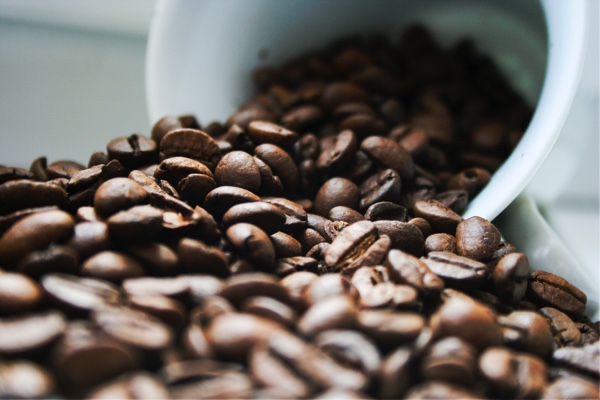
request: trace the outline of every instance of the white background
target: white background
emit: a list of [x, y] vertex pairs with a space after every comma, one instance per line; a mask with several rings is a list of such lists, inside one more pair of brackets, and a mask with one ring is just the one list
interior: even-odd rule
[[[0, 0], [0, 164], [27, 167], [35, 158], [44, 155], [51, 162], [61, 159], [74, 159], [86, 165], [91, 153], [104, 150], [109, 139], [134, 133], [149, 135], [152, 122], [148, 120], [145, 101], [144, 72], [147, 31], [151, 21], [155, 2], [151, 0], [89, 0], [82, 2], [71, 0]], [[589, 0], [593, 7], [593, 27], [579, 93], [559, 142], [529, 188], [536, 197], [543, 213], [551, 225], [580, 262], [589, 268], [599, 269], [599, 190], [598, 21], [598, 0]], [[576, 163], [565, 161], [573, 151], [578, 155]]]

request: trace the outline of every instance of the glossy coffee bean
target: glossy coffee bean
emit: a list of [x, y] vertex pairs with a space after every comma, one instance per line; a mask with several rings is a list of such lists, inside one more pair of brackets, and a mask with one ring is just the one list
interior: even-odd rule
[[357, 185], [348, 179], [336, 177], [328, 180], [324, 183], [316, 194], [315, 203], [315, 212], [320, 215], [324, 216], [328, 216], [331, 209], [337, 206], [344, 206], [353, 209], [357, 209], [359, 201], [359, 190]]
[[221, 152], [215, 140], [206, 133], [200, 130], [194, 129], [184, 129], [171, 130], [164, 136], [160, 142], [160, 158], [164, 159], [177, 156], [180, 156], [194, 159], [206, 165], [213, 172], [220, 158]]
[[546, 320], [541, 314], [532, 311], [518, 310], [511, 313], [505, 316], [498, 316], [498, 321], [502, 328], [503, 338], [505, 344], [514, 349], [520, 351], [527, 351], [535, 354], [543, 359], [547, 359], [553, 349], [554, 340], [550, 326]]
[[459, 223], [463, 220], [461, 216], [456, 213], [439, 202], [434, 200], [423, 200], [415, 203], [413, 211], [416, 217], [420, 217], [426, 220], [432, 227], [435, 233], [447, 233], [453, 235], [456, 233], [456, 229]]
[[386, 258], [385, 263], [388, 267], [392, 279], [399, 283], [405, 283], [415, 288], [420, 292], [426, 294], [438, 294], [444, 287], [444, 281], [437, 275], [422, 261], [418, 258], [410, 254], [404, 252], [400, 250], [394, 249], [389, 252]]
[[522, 253], [510, 253], [500, 259], [493, 271], [493, 280], [496, 293], [508, 303], [516, 303], [522, 299], [527, 289], [530, 268], [527, 257]]
[[126, 178], [114, 178], [103, 183], [97, 190], [94, 196], [94, 208], [97, 213], [104, 217], [109, 216], [119, 211], [127, 209], [133, 206], [143, 204], [148, 201], [148, 194], [141, 185], [130, 179]]
[[485, 259], [491, 256], [497, 248], [501, 241], [501, 237], [500, 233], [496, 227], [488, 221], [480, 217], [471, 217], [459, 223], [456, 228], [456, 238], [458, 254], [476, 260], [480, 260]]
[[128, 255], [119, 252], [111, 251], [104, 251], [94, 255], [85, 261], [81, 268], [81, 273], [86, 276], [105, 280], [116, 283], [119, 283], [126, 279], [145, 275], [145, 270], [142, 265]]
[[533, 301], [543, 306], [550, 306], [572, 315], [581, 314], [585, 308], [587, 297], [582, 291], [560, 276], [540, 270], [531, 271], [527, 292]]
[[251, 155], [243, 151], [233, 151], [224, 155], [219, 162], [215, 170], [215, 180], [219, 186], [234, 186], [246, 189], [254, 193], [258, 192], [261, 186], [261, 176], [259, 168], [254, 159]]
[[428, 266], [430, 270], [442, 278], [448, 286], [466, 289], [471, 289], [480, 287], [484, 284], [488, 277], [488, 271], [486, 265], [482, 263], [469, 258], [460, 256], [449, 252], [429, 252], [423, 259], [424, 263]]
[[0, 314], [11, 314], [22, 313], [34, 310], [43, 299], [43, 292], [39, 284], [27, 276], [19, 273], [7, 272], [0, 272]]

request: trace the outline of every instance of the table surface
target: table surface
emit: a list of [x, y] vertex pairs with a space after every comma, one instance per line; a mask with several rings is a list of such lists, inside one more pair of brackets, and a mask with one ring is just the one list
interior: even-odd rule
[[[44, 154], [50, 162], [62, 159], [74, 159], [85, 164], [92, 152], [104, 150], [109, 139], [134, 133], [149, 135], [151, 125], [146, 112], [144, 81], [144, 70], [147, 33], [155, 1], [148, 0], [88, 0], [83, 7], [70, 0], [0, 0], [0, 164], [28, 167], [32, 160]], [[579, 134], [562, 135], [555, 149], [529, 187], [539, 202], [540, 209], [550, 224], [578, 260], [589, 268], [599, 269], [599, 139], [598, 116], [598, 1], [590, 0], [595, 8], [596, 29], [591, 38], [587, 60], [583, 73], [579, 99], [575, 102], [565, 129]], [[579, 164], [565, 166], [561, 161], [563, 151], [576, 151], [581, 155]], [[78, 149], [79, 157], [73, 157], [73, 149]]]

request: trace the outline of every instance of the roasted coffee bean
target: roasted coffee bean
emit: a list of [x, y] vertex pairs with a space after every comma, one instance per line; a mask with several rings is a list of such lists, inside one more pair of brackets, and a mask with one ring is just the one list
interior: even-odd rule
[[410, 180], [414, 174], [414, 165], [412, 157], [404, 148], [392, 140], [381, 136], [369, 136], [361, 142], [360, 149], [366, 153], [384, 167], [394, 170], [404, 180]]
[[439, 251], [443, 251], [453, 253], [457, 253], [457, 248], [456, 239], [454, 236], [444, 233], [437, 233], [428, 236], [425, 240], [424, 246], [427, 253], [432, 252]]
[[230, 273], [228, 266], [228, 259], [225, 253], [219, 248], [206, 245], [202, 241], [190, 238], [182, 238], [177, 245], [177, 252], [184, 268], [187, 272], [213, 275], [219, 277], [227, 277]]
[[176, 331], [185, 324], [187, 317], [187, 311], [184, 306], [180, 301], [164, 296], [129, 296], [127, 300], [130, 307], [136, 310], [142, 311], [152, 316], [157, 318]]
[[544, 307], [539, 309], [539, 313], [543, 315], [546, 319], [550, 326], [553, 337], [555, 342], [558, 347], [569, 346], [580, 346], [582, 342], [582, 335], [574, 321], [564, 313], [557, 309], [550, 307]]
[[375, 203], [368, 207], [364, 214], [365, 218], [372, 221], [385, 220], [389, 220], [396, 221], [405, 222], [407, 214], [406, 208], [398, 204], [391, 202], [385, 201]]
[[456, 229], [458, 225], [463, 219], [461, 216], [439, 202], [435, 200], [421, 200], [423, 201], [418, 201], [414, 204], [413, 211], [416, 217], [420, 217], [426, 220], [431, 226], [435, 233], [447, 233], [453, 235], [456, 233]]
[[113, 246], [109, 233], [108, 226], [105, 222], [96, 221], [98, 222], [80, 222], [74, 225], [73, 235], [67, 243], [69, 247], [75, 250], [80, 259], [85, 259], [90, 256], [101, 251], [108, 250]]
[[348, 295], [352, 297], [357, 297], [358, 293], [348, 278], [339, 273], [330, 273], [312, 278], [312, 276], [303, 276], [301, 282], [308, 281], [308, 285], [302, 288], [302, 296], [307, 303], [311, 305], [321, 302], [327, 298]]
[[351, 330], [327, 330], [318, 334], [314, 339], [315, 344], [338, 363], [360, 371], [370, 376], [378, 372], [381, 361], [381, 356], [379, 351], [375, 344], [363, 334], [359, 332]]
[[261, 186], [261, 176], [259, 168], [255, 161], [255, 158], [243, 151], [231, 151], [223, 156], [217, 165], [215, 172], [215, 180], [219, 186], [234, 186], [243, 188], [257, 194]]
[[287, 304], [289, 301], [289, 296], [286, 290], [279, 283], [275, 277], [269, 274], [260, 272], [249, 273], [232, 276], [226, 280], [220, 294], [235, 305], [241, 304], [246, 298], [254, 296], [264, 296], [273, 298]]
[[474, 167], [460, 172], [452, 177], [448, 182], [446, 186], [448, 190], [464, 190], [471, 199], [480, 192], [482, 188], [488, 184], [491, 178], [491, 174], [486, 169]]
[[522, 253], [515, 252], [506, 255], [500, 259], [493, 271], [493, 278], [495, 290], [498, 295], [509, 304], [514, 304], [521, 300], [526, 293], [529, 274], [529, 263], [527, 257]]
[[429, 267], [429, 269], [442, 278], [448, 286], [466, 289], [472, 289], [481, 287], [488, 278], [488, 271], [486, 265], [482, 263], [469, 258], [460, 256], [449, 252], [429, 252], [426, 256], [422, 258], [423, 262]]
[[363, 310], [358, 313], [357, 320], [358, 329], [362, 331], [378, 343], [393, 348], [416, 338], [425, 325], [426, 321], [422, 315], [412, 312], [394, 312], [390, 310]]
[[502, 326], [503, 340], [506, 345], [518, 351], [525, 351], [533, 353], [545, 360], [550, 355], [553, 349], [553, 345], [554, 341], [550, 326], [543, 316], [536, 312], [530, 311], [524, 311], [516, 310], [505, 316], [498, 316], [498, 323]]
[[46, 168], [46, 175], [49, 180], [60, 178], [65, 178], [70, 179], [72, 175], [81, 170], [85, 169], [85, 166], [75, 161], [69, 160], [60, 160], [52, 163]]
[[157, 237], [162, 230], [163, 218], [163, 211], [150, 205], [141, 205], [132, 207], [126, 210], [120, 211], [110, 216], [107, 220], [108, 230], [111, 238], [117, 242], [126, 243], [141, 243], [151, 241]]
[[0, 362], [0, 397], [15, 399], [20, 398], [24, 399], [45, 398], [51, 398], [56, 392], [56, 383], [50, 371], [46, 368], [32, 362], [24, 360], [6, 361]]
[[110, 159], [116, 159], [122, 164], [131, 169], [150, 164], [157, 159], [158, 151], [158, 147], [155, 141], [142, 135], [136, 134], [130, 135], [132, 136], [114, 139], [107, 144], [107, 154]]
[[297, 330], [304, 335], [311, 336], [323, 331], [331, 329], [346, 329], [355, 327], [358, 310], [354, 301], [350, 296], [344, 295], [339, 296], [331, 296], [326, 299], [313, 304], [300, 318], [297, 323]]
[[213, 172], [221, 156], [221, 152], [216, 141], [203, 131], [195, 129], [186, 129], [184, 128], [170, 131], [163, 137], [160, 143], [160, 159], [163, 160], [171, 157], [180, 156], [194, 159], [206, 165]]
[[17, 266], [17, 271], [24, 273], [34, 278], [38, 278], [44, 274], [52, 272], [75, 273], [79, 270], [79, 257], [75, 250], [68, 246], [62, 245], [52, 245], [47, 248], [31, 252], [20, 260]]
[[318, 262], [315, 258], [308, 256], [295, 256], [289, 257], [281, 258], [277, 260], [276, 274], [281, 277], [283, 277], [298, 271], [318, 272], [319, 267]]
[[136, 205], [145, 204], [148, 200], [148, 194], [141, 185], [130, 179], [126, 178], [115, 178], [107, 181], [100, 185], [94, 196], [94, 210], [103, 217], [107, 217], [119, 211], [127, 209]]
[[587, 302], [587, 296], [579, 289], [563, 278], [552, 273], [539, 270], [531, 272], [527, 289], [527, 293], [531, 300], [542, 306], [550, 306], [571, 315], [581, 314], [584, 310]]
[[7, 318], [0, 320], [0, 355], [4, 356], [13, 355], [20, 355], [32, 352], [47, 346], [56, 341], [64, 332], [67, 322], [63, 314], [57, 311], [47, 311], [41, 313], [29, 314]]
[[331, 173], [342, 172], [344, 168], [349, 167], [355, 156], [358, 145], [355, 134], [350, 130], [345, 130], [340, 132], [330, 141], [323, 140], [321, 143], [321, 151], [316, 161], [317, 166], [320, 170], [327, 171]]
[[279, 177], [285, 191], [289, 193], [294, 193], [297, 191], [300, 177], [299, 176], [298, 169], [290, 155], [283, 149], [273, 144], [265, 143], [257, 146], [254, 150], [254, 154], [270, 167], [274, 174]]
[[90, 311], [105, 304], [118, 304], [121, 300], [121, 293], [118, 287], [104, 280], [89, 278], [82, 278], [78, 276], [56, 273], [44, 275], [41, 280], [41, 284], [51, 302], [66, 313], [77, 315], [85, 315]]
[[51, 211], [40, 212], [32, 214], [21, 219], [12, 225], [0, 238], [0, 263], [7, 265], [14, 263], [25, 256], [30, 252], [37, 250], [42, 249], [51, 244], [68, 238], [72, 233], [74, 228], [75, 222], [72, 216], [63, 211], [57, 210], [49, 210]]
[[372, 266], [380, 263], [385, 253], [381, 255], [379, 260], [374, 259], [366, 261], [370, 255], [369, 250], [379, 239], [376, 226], [371, 221], [361, 221], [350, 225], [341, 232], [332, 243], [325, 253], [325, 262], [328, 267], [333, 270], [343, 270], [350, 267], [359, 267], [361, 263], [365, 262]]
[[241, 222], [228, 227], [225, 233], [231, 244], [245, 257], [250, 261], [254, 263], [260, 268], [264, 270], [271, 270], [275, 265], [275, 250], [269, 236], [262, 230], [256, 226], [248, 223]]
[[275, 252], [276, 258], [282, 258], [297, 257], [302, 256], [303, 252], [301, 243], [290, 235], [283, 232], [277, 232], [269, 236], [273, 245]]
[[440, 292], [444, 287], [444, 282], [439, 276], [432, 272], [428, 266], [418, 258], [414, 256], [399, 250], [393, 249], [387, 255], [385, 262], [389, 269], [391, 278], [400, 283], [405, 283], [415, 288], [420, 292], [426, 294], [435, 294]]
[[159, 242], [137, 244], [127, 248], [127, 253], [140, 262], [152, 273], [161, 276], [166, 276], [173, 275], [180, 271], [179, 265], [180, 259], [173, 249]]
[[426, 238], [432, 234], [433, 234], [433, 231], [431, 225], [423, 218], [420, 217], [416, 217], [409, 220], [408, 223], [415, 226], [423, 233], [423, 237]]
[[450, 336], [439, 340], [431, 345], [431, 346], [424, 355], [421, 364], [421, 374], [426, 380], [433, 381], [443, 381], [452, 384], [467, 386], [471, 385], [475, 377], [477, 358], [477, 350], [467, 342], [459, 338]]
[[163, 160], [153, 172], [154, 177], [159, 180], [165, 180], [169, 182], [171, 186], [176, 188], [180, 186], [180, 182], [184, 179], [194, 174], [205, 175], [209, 178], [213, 178], [213, 175], [210, 169], [202, 163], [194, 159], [180, 156], [174, 156]]
[[344, 178], [336, 177], [328, 180], [323, 184], [317, 193], [315, 199], [315, 212], [320, 215], [324, 216], [328, 216], [331, 209], [337, 206], [345, 206], [354, 209], [358, 208], [359, 198], [359, 190], [357, 185], [351, 181]]
[[407, 398], [418, 400], [437, 399], [460, 399], [469, 400], [482, 399], [479, 395], [470, 391], [463, 386], [450, 384], [441, 382], [431, 381], [433, 382], [427, 382], [416, 385], [409, 390], [406, 394]]
[[515, 398], [528, 398], [540, 396], [544, 388], [547, 384], [547, 368], [543, 361], [537, 357], [529, 354], [517, 353], [508, 349], [495, 347], [491, 347], [483, 352], [479, 359], [479, 368], [484, 378], [489, 382], [491, 386], [498, 394]]
[[288, 129], [299, 131], [303, 131], [314, 126], [322, 120], [323, 116], [323, 111], [317, 106], [310, 104], [300, 105], [287, 111], [284, 115], [281, 116], [281, 123]]
[[298, 139], [298, 134], [294, 131], [269, 121], [264, 121], [256, 120], [249, 123], [247, 129], [250, 136], [256, 144], [269, 143], [274, 144], [283, 148], [290, 148]]
[[27, 179], [13, 180], [0, 184], [0, 215], [6, 215], [24, 209], [48, 206], [64, 207], [68, 201], [68, 195], [64, 188], [50, 182], [38, 182]]
[[0, 314], [11, 314], [22, 313], [34, 310], [40, 303], [43, 298], [43, 291], [39, 285], [33, 280], [25, 275], [18, 273], [0, 271]]
[[562, 398], [579, 399], [594, 399], [600, 397], [600, 389], [596, 383], [585, 379], [574, 376], [568, 377], [560, 377], [550, 383], [545, 389], [541, 398], [546, 400]]
[[456, 238], [458, 254], [476, 260], [480, 260], [485, 259], [491, 256], [497, 248], [501, 240], [501, 235], [497, 228], [488, 221], [480, 217], [471, 217], [459, 223], [456, 228]]
[[218, 219], [221, 219], [225, 212], [235, 205], [243, 203], [261, 201], [261, 198], [246, 189], [232, 186], [221, 186], [214, 189], [208, 193], [205, 199], [204, 208]]
[[0, 165], [0, 184], [13, 180], [24, 179], [34, 179], [34, 174], [30, 171], [26, 169], [17, 167], [9, 167]]
[[365, 217], [357, 211], [349, 207], [340, 205], [334, 207], [329, 210], [329, 218], [333, 221], [343, 221], [349, 224], [356, 222], [361, 221], [365, 219]]
[[117, 283], [121, 282], [125, 279], [142, 276], [146, 273], [142, 265], [128, 255], [114, 251], [104, 251], [94, 255], [86, 260], [81, 267], [81, 273], [84, 275]]
[[494, 313], [490, 308], [464, 295], [451, 297], [442, 304], [431, 317], [430, 325], [436, 337], [456, 336], [464, 340], [474, 346], [479, 350], [492, 346], [498, 346], [502, 344], [502, 334], [501, 327], [496, 320]]
[[297, 313], [290, 307], [286, 304], [271, 297], [261, 296], [249, 297], [244, 301], [241, 307], [241, 310], [246, 313], [252, 314], [272, 320], [283, 326], [292, 327], [295, 325], [297, 318]]
[[400, 196], [401, 188], [402, 188], [400, 176], [393, 170], [389, 169], [385, 169], [371, 176], [363, 181], [359, 187], [360, 197], [359, 210], [365, 210], [376, 203], [384, 201], [397, 202]]
[[223, 227], [228, 227], [236, 223], [243, 222], [250, 223], [260, 228], [268, 234], [272, 234], [280, 230], [286, 222], [286, 215], [278, 206], [262, 201], [257, 202], [251, 202], [238, 204], [233, 206], [223, 215], [222, 221]]
[[264, 201], [277, 207], [285, 214], [286, 220], [281, 230], [288, 233], [292, 233], [300, 231], [305, 228], [306, 229], [308, 216], [306, 211], [297, 203], [291, 200], [281, 197], [263, 197], [263, 201]]
[[391, 241], [391, 247], [397, 249], [407, 252], [414, 255], [422, 255], [424, 248], [424, 241], [422, 233], [418, 228], [405, 222], [390, 220], [379, 220], [374, 222], [379, 235], [388, 235]]

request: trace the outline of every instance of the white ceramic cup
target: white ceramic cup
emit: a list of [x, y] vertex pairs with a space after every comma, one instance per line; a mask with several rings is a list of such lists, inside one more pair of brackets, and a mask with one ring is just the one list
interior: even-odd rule
[[[244, 101], [250, 98], [254, 90], [250, 71], [262, 64], [276, 65], [310, 50], [318, 49], [335, 39], [350, 34], [388, 33], [393, 39], [410, 23], [423, 22], [443, 45], [450, 45], [462, 37], [471, 37], [480, 50], [491, 56], [514, 85], [535, 108], [534, 116], [521, 141], [484, 190], [473, 200], [465, 213], [465, 217], [476, 215], [492, 220], [514, 200], [534, 175], [556, 142], [573, 100], [582, 68], [585, 45], [588, 3], [584, 0], [455, 0], [450, 2], [443, 0], [207, 0], [197, 1], [175, 0], [159, 0], [149, 34], [146, 79], [148, 111], [151, 125], [165, 115], [192, 113], [203, 123], [225, 120]], [[266, 60], [259, 58], [265, 51], [269, 54]]]

